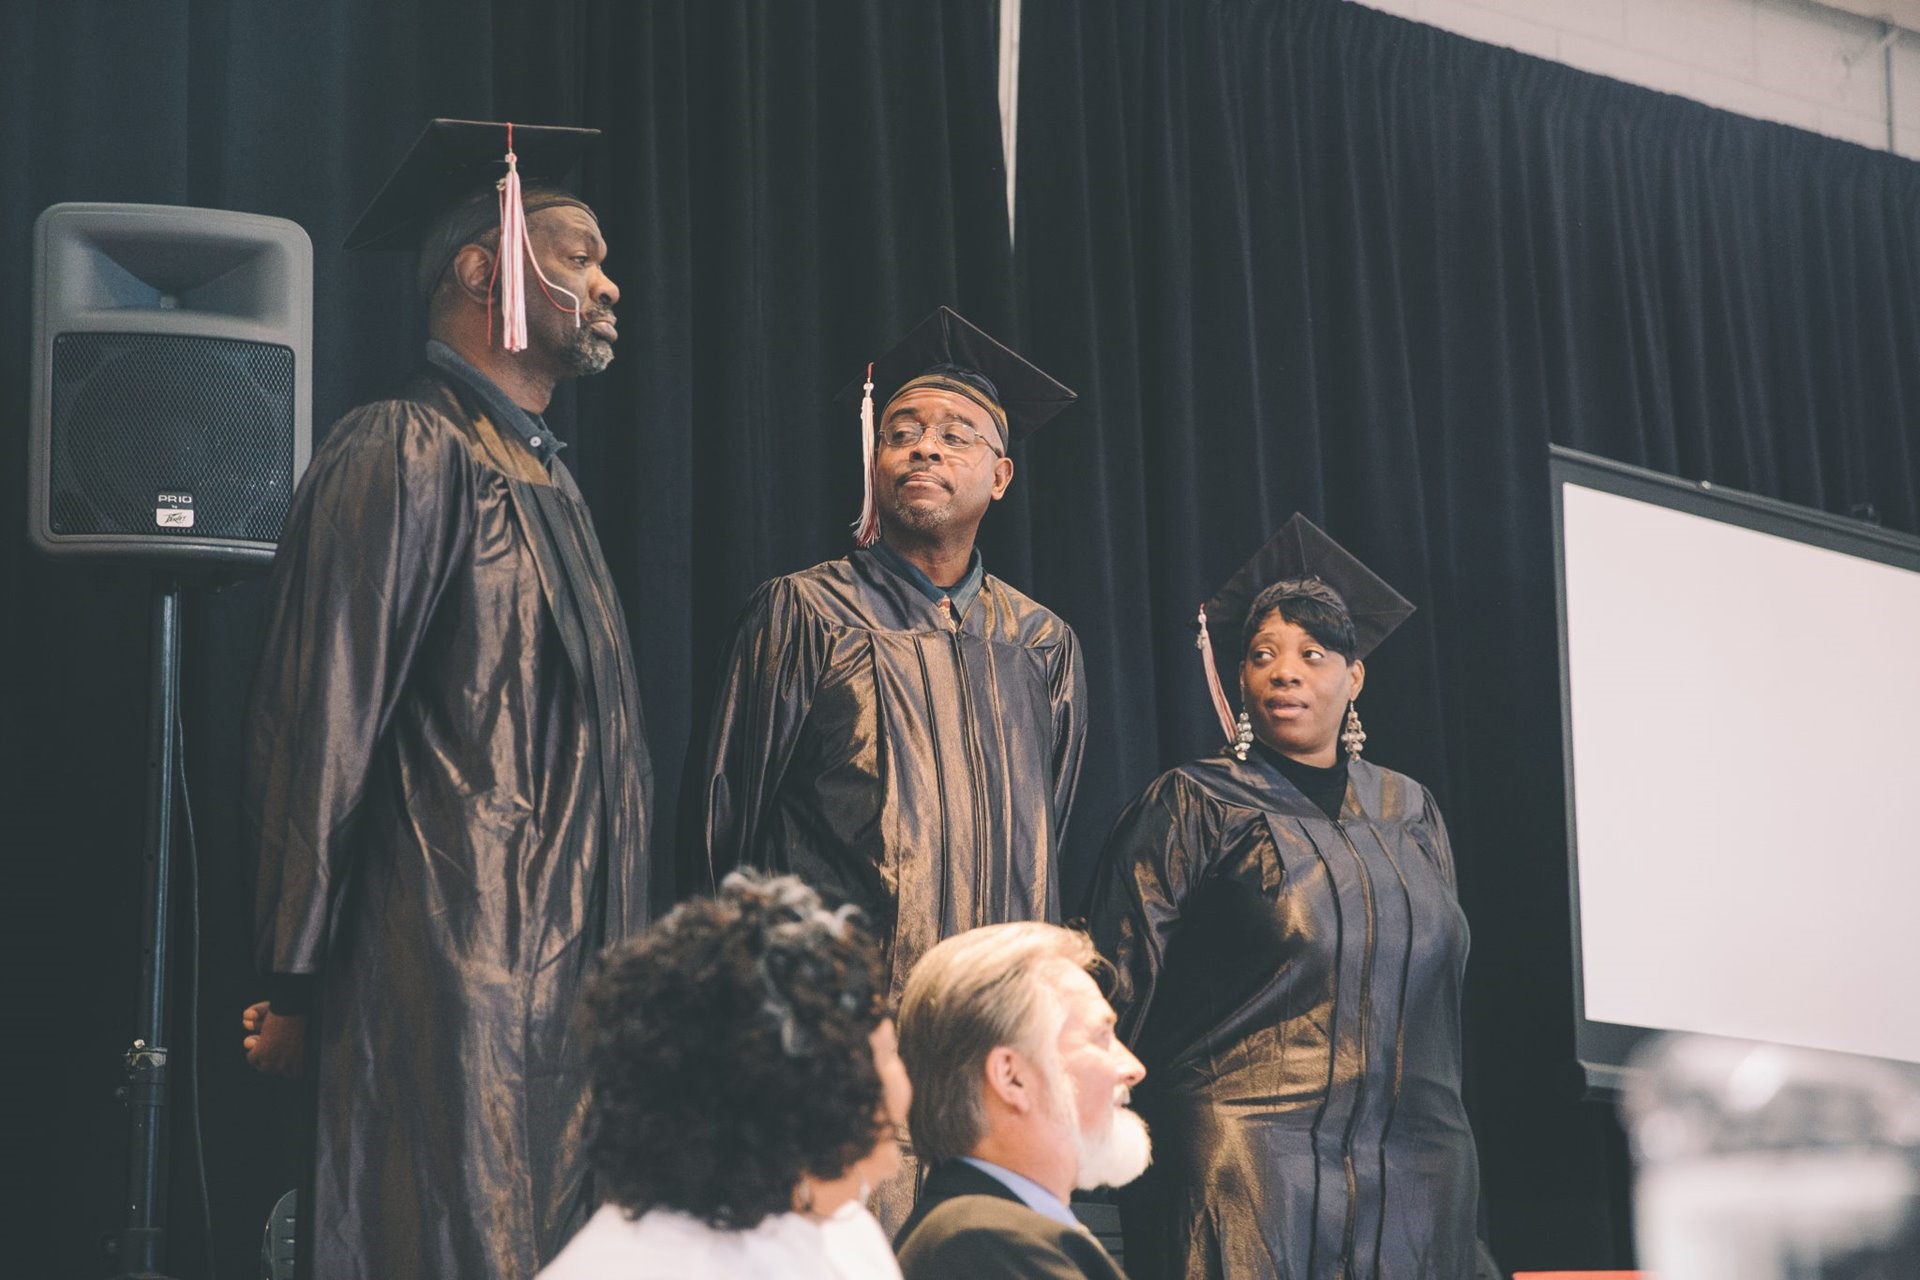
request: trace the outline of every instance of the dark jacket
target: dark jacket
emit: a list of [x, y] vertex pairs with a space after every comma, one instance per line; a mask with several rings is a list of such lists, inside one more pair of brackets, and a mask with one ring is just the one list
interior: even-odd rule
[[932, 1169], [915, 1211], [894, 1241], [905, 1280], [993, 1280], [997, 1278], [1042, 1277], [1051, 1280], [1126, 1280], [1123, 1272], [1092, 1235], [1079, 1228], [1065, 1226], [1030, 1208], [1000, 1181], [962, 1161], [949, 1161]]

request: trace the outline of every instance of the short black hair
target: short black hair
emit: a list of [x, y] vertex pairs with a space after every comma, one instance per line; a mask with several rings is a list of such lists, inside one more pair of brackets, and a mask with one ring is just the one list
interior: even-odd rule
[[591, 1102], [587, 1152], [607, 1198], [635, 1217], [656, 1206], [684, 1212], [722, 1230], [744, 1230], [789, 1207], [802, 1174], [833, 1179], [871, 1151], [886, 1126], [883, 1092], [868, 1039], [887, 1014], [877, 946], [851, 919], [851, 909], [829, 912], [814, 892], [792, 876], [768, 879], [735, 872], [713, 898], [685, 902], [644, 934], [608, 951], [587, 990]]
[[1338, 654], [1349, 664], [1353, 661], [1357, 646], [1353, 621], [1343, 599], [1338, 592], [1317, 577], [1278, 580], [1261, 591], [1250, 606], [1242, 630], [1241, 652], [1243, 657], [1267, 616], [1277, 611], [1284, 621], [1299, 627], [1324, 647]]

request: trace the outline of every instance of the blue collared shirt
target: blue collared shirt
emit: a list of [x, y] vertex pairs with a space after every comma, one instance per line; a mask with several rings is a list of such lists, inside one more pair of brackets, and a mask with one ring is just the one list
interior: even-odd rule
[[984, 577], [983, 559], [977, 546], [972, 549], [968, 569], [959, 582], [949, 588], [943, 588], [934, 583], [925, 572], [883, 541], [876, 541], [868, 548], [887, 568], [910, 582], [934, 604], [949, 599], [955, 623], [965, 617], [967, 610], [980, 591]]
[[1068, 1206], [1040, 1184], [1012, 1170], [972, 1156], [960, 1156], [961, 1160], [1002, 1183], [1030, 1208], [1053, 1221], [1078, 1230], [1085, 1229]]
[[514, 432], [543, 465], [550, 467], [552, 460], [566, 445], [554, 435], [541, 418], [518, 405], [491, 379], [447, 345], [437, 340], [428, 340], [426, 352], [427, 361], [442, 371], [455, 377], [482, 401], [489, 417], [496, 423]]

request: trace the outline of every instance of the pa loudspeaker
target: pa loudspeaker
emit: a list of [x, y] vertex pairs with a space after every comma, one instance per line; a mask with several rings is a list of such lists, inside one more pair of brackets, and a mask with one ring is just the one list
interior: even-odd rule
[[65, 203], [49, 207], [35, 223], [34, 316], [29, 451], [29, 532], [34, 545], [53, 554], [149, 558], [178, 562], [270, 562], [311, 444], [312, 254], [307, 234], [291, 221], [241, 213], [169, 206]]

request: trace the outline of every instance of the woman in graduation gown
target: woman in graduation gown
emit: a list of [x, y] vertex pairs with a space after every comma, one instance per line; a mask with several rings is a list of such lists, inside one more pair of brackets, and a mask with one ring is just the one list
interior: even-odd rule
[[[1412, 608], [1313, 525], [1296, 515], [1202, 613], [1202, 646], [1229, 745], [1161, 776], [1124, 812], [1108, 842], [1087, 908], [1093, 938], [1114, 965], [1121, 1030], [1149, 1070], [1134, 1103], [1153, 1129], [1155, 1157], [1150, 1173], [1121, 1193], [1127, 1268], [1134, 1277], [1439, 1280], [1499, 1274], [1478, 1241], [1478, 1157], [1460, 1094], [1460, 994], [1468, 943], [1446, 831], [1431, 794], [1415, 780], [1364, 761], [1356, 703], [1366, 679], [1362, 659]], [[1235, 673], [1243, 711], [1232, 720], [1215, 669]]]

